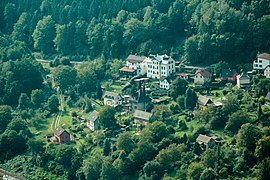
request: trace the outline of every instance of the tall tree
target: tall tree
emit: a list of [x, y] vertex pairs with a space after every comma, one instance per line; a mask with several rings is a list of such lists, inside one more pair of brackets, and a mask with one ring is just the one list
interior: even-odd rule
[[38, 21], [37, 25], [34, 31], [32, 36], [34, 40], [34, 47], [39, 50], [45, 54], [53, 53], [54, 42], [53, 41], [55, 37], [55, 22], [52, 17], [53, 16], [44, 16], [42, 20]]
[[116, 112], [114, 108], [107, 105], [105, 106], [99, 111], [98, 118], [103, 128], [114, 129], [116, 126], [116, 121], [115, 114]]
[[188, 109], [194, 109], [192, 108], [196, 107], [197, 101], [197, 96], [193, 89], [189, 88], [186, 90], [185, 96], [184, 103], [185, 108]]

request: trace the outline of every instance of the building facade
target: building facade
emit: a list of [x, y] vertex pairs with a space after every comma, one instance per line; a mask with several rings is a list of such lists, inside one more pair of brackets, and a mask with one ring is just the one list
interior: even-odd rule
[[253, 69], [258, 70], [264, 70], [269, 64], [270, 66], [270, 54], [266, 53], [261, 53], [263, 54], [258, 54], [257, 57], [257, 61], [256, 59], [253, 63]]
[[170, 57], [171, 56], [165, 55], [150, 55], [150, 57], [146, 60], [147, 66], [147, 77], [154, 79], [161, 79], [161, 77], [168, 77], [173, 74], [175, 73], [175, 60]]

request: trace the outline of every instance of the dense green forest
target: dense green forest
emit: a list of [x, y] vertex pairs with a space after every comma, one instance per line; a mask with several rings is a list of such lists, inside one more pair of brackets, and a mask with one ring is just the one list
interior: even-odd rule
[[58, 54], [65, 56], [73, 56], [75, 60], [87, 60], [86, 56], [91, 59], [102, 56], [107, 59], [125, 57], [130, 53], [144, 54], [142, 55], [167, 53], [178, 59], [182, 58], [194, 64], [203, 63], [209, 64], [221, 61], [244, 63], [253, 60], [257, 52], [269, 52], [270, 40], [269, 33], [270, 9], [268, 0], [230, 0], [224, 1], [202, 0], [142, 0], [138, 1], [128, 0], [101, 1], [97, 0], [63, 0], [59, 1], [49, 0], [1, 0], [0, 5], [0, 29], [3, 33], [11, 35], [14, 40], [24, 42], [33, 51], [43, 52], [45, 58]]
[[[235, 179], [262, 180], [270, 178], [270, 106], [265, 97], [270, 90], [270, 80], [264, 77], [257, 71], [253, 76], [250, 88], [244, 90], [235, 87], [233, 82], [215, 82], [201, 89], [194, 89], [192, 82], [177, 78], [172, 82], [173, 86], [165, 96], [171, 100], [166, 104], [150, 104], [147, 110], [153, 114], [153, 120], [144, 127], [133, 127], [133, 113], [103, 105], [102, 94], [105, 90], [136, 96], [142, 86], [122, 77], [118, 70], [125, 64], [123, 60], [130, 54], [168, 54], [179, 60], [183, 60], [192, 65], [206, 65], [218, 63], [211, 71], [214, 79], [219, 79], [221, 69], [240, 64], [238, 72], [244, 72], [251, 69], [243, 63], [251, 63], [258, 52], [270, 52], [270, 4], [269, 0], [131, 0], [0, 0], [0, 167], [29, 179], [65, 179], [94, 180], [98, 179], [109, 180], [132, 179], [149, 180], [170, 179], [196, 180]], [[47, 141], [45, 137], [52, 134], [57, 126], [62, 126], [74, 136], [74, 140], [66, 144], [59, 144]], [[101, 123], [101, 130], [91, 131], [82, 120], [87, 118], [93, 110], [99, 111], [98, 117]], [[202, 110], [196, 103], [199, 95], [206, 95], [222, 102], [223, 107], [208, 106]], [[196, 139], [201, 134], [219, 138], [217, 145], [211, 148], [201, 148]], [[146, 87], [154, 92], [157, 84], [154, 80], [150, 80]], [[54, 60], [49, 63], [38, 63], [35, 58]], [[146, 97], [152, 96], [144, 87], [142, 93]], [[70, 61], [87, 61], [78, 65], [72, 65]], [[56, 121], [60, 115], [61, 124]]]

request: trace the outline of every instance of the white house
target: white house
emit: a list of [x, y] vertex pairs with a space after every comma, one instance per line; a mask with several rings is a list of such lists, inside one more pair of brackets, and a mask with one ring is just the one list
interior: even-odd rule
[[118, 107], [116, 106], [122, 105], [123, 99], [123, 98], [120, 94], [112, 92], [106, 91], [103, 96], [104, 100], [104, 105], [108, 105], [114, 107]]
[[250, 76], [249, 78], [248, 74], [242, 73], [241, 75], [237, 75], [237, 84], [238, 88], [243, 88], [251, 86], [250, 85]]
[[171, 56], [165, 55], [150, 55], [150, 57], [146, 60], [147, 66], [147, 77], [154, 79], [161, 79], [161, 77], [167, 77], [175, 73], [175, 60], [170, 57]]
[[270, 78], [270, 65], [266, 66], [266, 68], [264, 70], [264, 75], [266, 78]]
[[160, 81], [160, 88], [163, 89], [169, 90], [171, 86], [172, 80], [171, 78], [167, 77], [161, 77], [159, 83]]
[[98, 120], [98, 113], [95, 109], [89, 116], [87, 119], [87, 126], [90, 130], [95, 131], [93, 130], [98, 130], [100, 127], [100, 122]]
[[257, 57], [257, 61], [256, 59], [253, 63], [253, 69], [258, 70], [264, 70], [269, 64], [270, 66], [270, 54], [266, 53], [261, 53], [263, 54], [258, 54]]

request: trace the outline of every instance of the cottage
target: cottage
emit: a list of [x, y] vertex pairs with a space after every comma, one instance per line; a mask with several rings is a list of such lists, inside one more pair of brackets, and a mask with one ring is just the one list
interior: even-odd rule
[[269, 64], [270, 66], [270, 54], [266, 53], [261, 53], [263, 54], [258, 54], [257, 57], [257, 61], [256, 59], [253, 63], [253, 69], [256, 70], [264, 70]]
[[98, 113], [95, 109], [89, 116], [87, 119], [87, 127], [89, 127], [89, 129], [93, 131], [96, 130], [100, 129], [100, 123], [98, 119]]
[[197, 143], [200, 144], [201, 148], [204, 149], [205, 147], [209, 147], [210, 148], [214, 147], [216, 143], [214, 139], [214, 138], [201, 134], [200, 133], [196, 140]]
[[227, 80], [236, 82], [236, 78], [238, 74], [236, 70], [234, 69], [222, 69], [221, 72], [221, 80]]
[[175, 60], [170, 57], [171, 56], [165, 55], [152, 55], [148, 58], [147, 58], [145, 62], [147, 63], [147, 77], [154, 79], [161, 79], [161, 77], [168, 77], [173, 74], [175, 73]]
[[128, 68], [130, 67], [125, 66], [119, 70], [121, 74], [126, 75], [132, 75], [130, 76], [136, 75], [136, 70], [132, 69]]
[[123, 99], [121, 95], [117, 93], [113, 92], [106, 91], [103, 96], [104, 101], [104, 105], [108, 105], [114, 107], [118, 107], [116, 106], [122, 105], [122, 101]]
[[204, 109], [205, 108], [209, 105], [213, 104], [213, 102], [209, 97], [200, 95], [197, 100], [198, 105]]
[[54, 131], [54, 137], [56, 138], [58, 143], [60, 144], [65, 143], [69, 143], [70, 141], [70, 133], [68, 132], [64, 129], [60, 127], [57, 127]]
[[171, 86], [172, 80], [172, 78], [168, 77], [161, 77], [160, 82], [159, 80], [160, 86], [160, 88], [163, 89], [169, 90]]
[[248, 74], [242, 73], [241, 75], [237, 75], [237, 84], [238, 88], [245, 88], [250, 86], [250, 76], [249, 78]]
[[264, 70], [264, 75], [266, 78], [270, 78], [270, 65], [267, 65], [265, 69]]
[[211, 74], [208, 70], [204, 69], [199, 69], [195, 72], [194, 81], [194, 85], [197, 86], [202, 86], [211, 81], [212, 74], [211, 76]]
[[147, 112], [139, 110], [135, 110], [134, 114], [133, 115], [135, 124], [140, 124], [145, 125], [150, 121], [152, 117], [152, 113]]

